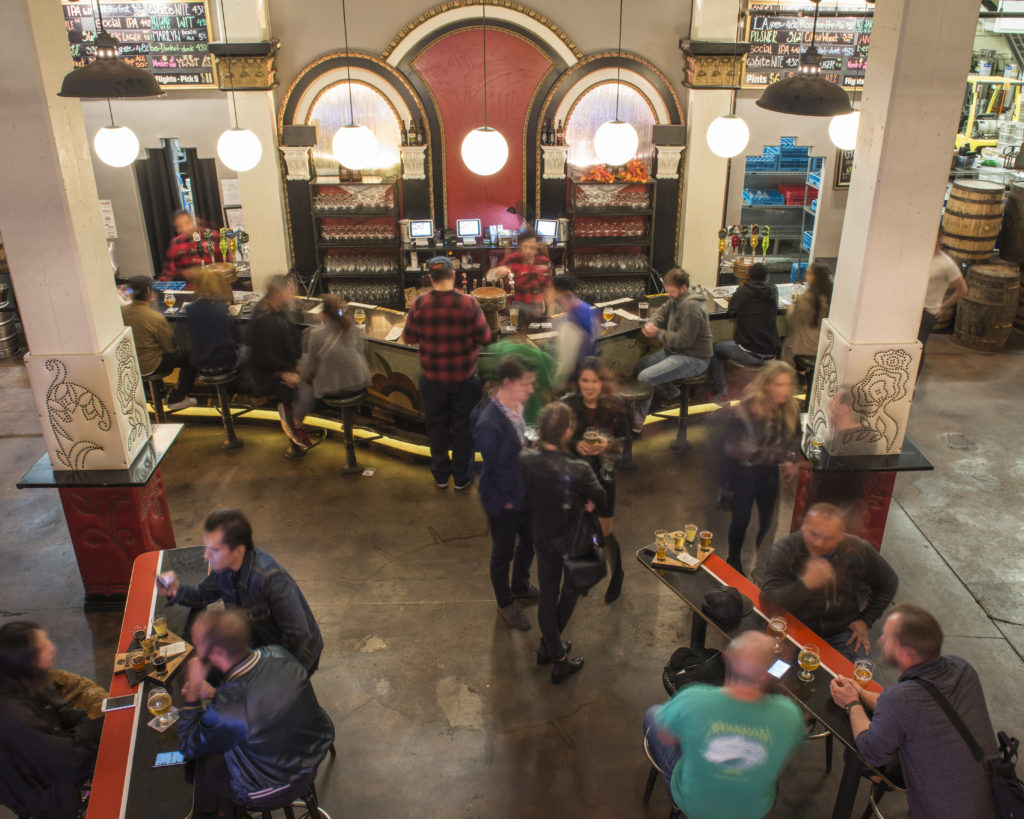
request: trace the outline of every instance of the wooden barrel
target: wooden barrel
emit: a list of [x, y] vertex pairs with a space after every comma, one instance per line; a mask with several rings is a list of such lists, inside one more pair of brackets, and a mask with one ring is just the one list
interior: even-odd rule
[[1019, 296], [1017, 313], [1013, 323], [1013, 326], [1019, 330], [1024, 331], [1024, 274], [1022, 274], [1021, 285], [1019, 292]]
[[1001, 183], [973, 179], [956, 181], [952, 186], [943, 216], [941, 241], [943, 249], [956, 260], [968, 262], [986, 261], [994, 249], [995, 241], [999, 234], [1003, 216], [1004, 188]]
[[999, 256], [1003, 259], [1015, 262], [1024, 262], [1024, 182], [1015, 182], [1010, 185], [999, 240]]
[[754, 258], [738, 257], [734, 259], [732, 267], [732, 273], [739, 282], [741, 284], [747, 280], [749, 276], [749, 271], [754, 263]]
[[1017, 267], [1004, 264], [975, 264], [970, 267], [966, 277], [968, 292], [958, 305], [955, 323], [954, 340], [963, 346], [985, 351], [997, 351], [1003, 347], [1011, 332], [1013, 323], [1017, 315], [1020, 289], [1020, 275]]
[[[955, 303], [946, 316], [936, 320], [931, 333], [940, 334], [951, 334], [953, 331], [956, 312], [956, 305]], [[942, 304], [954, 293], [956, 289], [954, 285], [950, 285], [946, 290], [943, 296]]]

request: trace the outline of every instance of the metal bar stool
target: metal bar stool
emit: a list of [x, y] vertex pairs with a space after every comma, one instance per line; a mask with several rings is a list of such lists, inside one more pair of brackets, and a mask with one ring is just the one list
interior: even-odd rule
[[235, 381], [238, 376], [238, 369], [234, 369], [223, 372], [199, 371], [197, 375], [200, 382], [215, 387], [218, 397], [219, 410], [221, 415], [226, 437], [222, 444], [222, 448], [230, 450], [239, 448], [243, 446], [243, 442], [237, 438], [234, 428], [227, 388], [229, 384]]
[[[281, 810], [284, 815], [285, 819], [310, 819], [323, 816], [329, 818], [325, 811], [320, 808], [314, 782], [301, 798], [293, 800], [286, 804], [258, 808], [248, 807], [236, 810], [236, 819], [239, 819], [239, 811], [241, 811], [240, 817], [244, 819], [251, 819], [254, 812], [259, 811], [260, 819], [273, 819], [274, 811]], [[303, 812], [297, 817], [295, 809], [297, 804]]]
[[163, 402], [163, 380], [172, 373], [173, 369], [167, 368], [163, 369], [160, 368], [148, 374], [142, 375], [142, 379], [146, 386], [157, 423], [163, 423], [166, 419], [166, 415]]
[[757, 365], [744, 363], [730, 358], [726, 363], [726, 382], [728, 386], [728, 393], [730, 397], [742, 398], [747, 387], [761, 369], [763, 365], [775, 359], [768, 359]]
[[[648, 805], [658, 778], [664, 774], [658, 766], [651, 755], [648, 743], [648, 737], [645, 732], [643, 746], [644, 753], [650, 765], [650, 770], [643, 797], [643, 804], [646, 808]], [[672, 800], [672, 805], [668, 819], [684, 819], [686, 818]], [[670, 790], [669, 794], [670, 800], [672, 799]]]
[[650, 384], [637, 380], [624, 380], [618, 387], [616, 393], [626, 404], [630, 416], [629, 431], [627, 435], [621, 459], [617, 465], [619, 469], [631, 470], [635, 469], [636, 465], [632, 457], [632, 446], [634, 435], [632, 417], [637, 405], [649, 399], [652, 394], [652, 388]]
[[676, 440], [670, 446], [673, 451], [680, 452], [687, 452], [692, 449], [692, 445], [687, 439], [687, 425], [690, 402], [690, 390], [694, 386], [710, 383], [710, 375], [706, 372], [698, 376], [680, 379], [673, 382], [680, 391], [680, 402]]
[[795, 368], [799, 377], [805, 382], [805, 397], [802, 406], [804, 412], [808, 411], [813, 383], [816, 360], [816, 356], [808, 356], [799, 355], [794, 356]]
[[325, 405], [341, 411], [345, 442], [347, 462], [347, 467], [343, 470], [343, 474], [352, 475], [361, 473], [362, 469], [357, 463], [353, 430], [353, 426], [355, 410], [365, 399], [368, 394], [363, 390], [355, 393], [332, 395], [325, 396], [320, 399]]

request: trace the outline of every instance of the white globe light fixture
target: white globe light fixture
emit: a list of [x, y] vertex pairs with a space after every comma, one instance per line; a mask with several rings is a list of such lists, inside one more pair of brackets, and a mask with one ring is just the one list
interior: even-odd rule
[[125, 167], [131, 164], [138, 156], [140, 144], [138, 139], [131, 129], [123, 126], [103, 126], [95, 135], [93, 143], [97, 156], [105, 163], [113, 167]]
[[365, 168], [373, 167], [377, 154], [378, 147], [376, 137], [370, 129], [361, 125], [350, 124], [340, 127], [332, 139], [332, 149], [335, 159], [344, 167], [354, 170], [361, 170]]
[[853, 150], [856, 146], [859, 125], [860, 111], [853, 111], [852, 113], [836, 116], [831, 119], [829, 126], [829, 137], [836, 147], [842, 150]]
[[262, 146], [257, 136], [250, 130], [240, 128], [236, 126], [223, 132], [218, 140], [217, 147], [217, 154], [224, 165], [237, 172], [242, 172], [250, 170], [258, 164], [262, 155]]
[[487, 127], [479, 127], [468, 133], [462, 142], [461, 155], [464, 162], [471, 172], [481, 176], [489, 176], [499, 171], [506, 163], [508, 156], [508, 146], [506, 140], [497, 130]]
[[717, 117], [709, 126], [706, 133], [706, 139], [709, 149], [716, 155], [723, 158], [731, 158], [741, 153], [746, 147], [749, 141], [750, 134], [749, 129], [744, 120], [734, 114]]
[[594, 136], [594, 150], [600, 160], [605, 163], [613, 166], [624, 165], [635, 156], [639, 143], [639, 138], [636, 131], [630, 123], [616, 119], [604, 123], [597, 130]]

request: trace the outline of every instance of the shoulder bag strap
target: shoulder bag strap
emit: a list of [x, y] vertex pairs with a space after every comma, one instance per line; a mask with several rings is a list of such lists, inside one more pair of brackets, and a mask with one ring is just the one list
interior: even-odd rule
[[959, 716], [947, 700], [931, 682], [917, 677], [907, 679], [918, 683], [924, 688], [941, 708], [967, 744], [975, 758], [981, 762], [984, 758], [984, 753]]

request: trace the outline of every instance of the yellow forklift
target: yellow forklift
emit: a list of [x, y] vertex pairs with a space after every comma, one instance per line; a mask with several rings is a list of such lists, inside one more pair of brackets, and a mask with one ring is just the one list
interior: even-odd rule
[[954, 145], [958, 150], [964, 148], [973, 153], [984, 147], [998, 145], [998, 127], [1003, 121], [998, 117], [1010, 111], [1010, 121], [1020, 121], [1021, 107], [1021, 91], [1024, 81], [1008, 78], [993, 76], [969, 75], [961, 119], [961, 126]]

